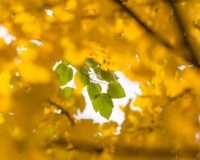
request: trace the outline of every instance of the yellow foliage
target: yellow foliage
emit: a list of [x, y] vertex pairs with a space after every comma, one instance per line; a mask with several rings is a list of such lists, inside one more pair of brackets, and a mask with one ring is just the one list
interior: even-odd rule
[[9, 72], [7, 71], [3, 71], [5, 72], [1, 72], [0, 75], [1, 82], [0, 85], [0, 95], [3, 96], [8, 96], [10, 93], [10, 80], [11, 76]]
[[4, 123], [5, 121], [5, 120], [3, 116], [4, 115], [0, 115], [0, 125]]
[[26, 81], [30, 83], [46, 83], [50, 82], [50, 78], [51, 78], [50, 74], [46, 69], [39, 66], [35, 64], [29, 63], [22, 63], [19, 67], [19, 68], [21, 75], [24, 79]]
[[[78, 160], [115, 159], [119, 160], [138, 159], [171, 159], [198, 159], [200, 146], [200, 70], [200, 0], [165, 1], [157, 0], [52, 0], [0, 0], [0, 142], [1, 146], [0, 153], [0, 160], [24, 160], [28, 159], [33, 160]], [[122, 71], [128, 79], [139, 83], [142, 94], [137, 96], [121, 109], [124, 114], [125, 121], [119, 125], [112, 121], [102, 124], [98, 124], [89, 119], [76, 119], [78, 113], [85, 111], [85, 100], [82, 91], [84, 87], [79, 74], [74, 75], [70, 78], [63, 74], [64, 81], [75, 79], [76, 88], [68, 97], [63, 94], [64, 89], [60, 89], [58, 77], [54, 72], [58, 61], [71, 65], [78, 69], [83, 66], [87, 73], [91, 72], [91, 65], [98, 65], [92, 68], [97, 76], [102, 77], [98, 69], [105, 71]], [[85, 59], [93, 59], [96, 64], [85, 64]], [[130, 91], [135, 97], [134, 91]], [[90, 81], [94, 79], [89, 77]]]
[[0, 85], [0, 104], [1, 106], [0, 111], [4, 113], [5, 112], [9, 111], [9, 110], [11, 106], [11, 102], [10, 97], [11, 99], [12, 89], [11, 91], [12, 86], [10, 84], [11, 75], [10, 74], [8, 71], [3, 71], [5, 72], [1, 72], [0, 75], [1, 82]]
[[80, 75], [78, 72], [75, 76], [75, 77], [76, 91], [80, 94], [82, 91], [84, 87], [84, 85], [81, 81], [80, 79]]

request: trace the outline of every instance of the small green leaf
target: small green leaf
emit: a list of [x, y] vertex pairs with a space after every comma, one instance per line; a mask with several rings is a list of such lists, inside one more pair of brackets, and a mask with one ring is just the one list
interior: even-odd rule
[[108, 87], [107, 92], [112, 98], [122, 98], [126, 96], [125, 92], [123, 88], [119, 82], [116, 81], [112, 83], [109, 83]]
[[63, 63], [62, 63], [57, 66], [55, 71], [57, 71], [55, 72], [59, 74], [62, 70], [64, 67], [68, 67]]
[[73, 88], [69, 87], [65, 87], [63, 90], [64, 96], [67, 97], [71, 96], [73, 91]]
[[90, 78], [87, 72], [86, 72], [81, 68], [79, 71], [80, 80], [81, 80], [84, 85], [88, 85], [90, 82]]
[[89, 67], [94, 68], [92, 69], [97, 68], [99, 67], [99, 64], [96, 63], [92, 58], [89, 58], [85, 60], [85, 64]]
[[93, 100], [92, 99], [92, 104], [95, 111], [97, 112], [99, 111], [101, 115], [102, 116], [107, 119], [109, 119], [111, 115], [113, 107], [114, 107], [111, 97], [107, 94], [105, 93], [103, 93], [99, 95]]
[[118, 78], [115, 74], [115, 73], [110, 71], [100, 70], [100, 71], [96, 73], [98, 78], [101, 80], [103, 80], [109, 82], [113, 82], [117, 80]]
[[87, 88], [88, 94], [91, 100], [92, 100], [98, 95], [101, 93], [102, 89], [100, 85], [101, 84], [94, 83], [90, 83]]
[[100, 109], [102, 105], [102, 101], [100, 97], [99, 96], [101, 95], [99, 95], [94, 99], [92, 100], [92, 104], [95, 111], [96, 112], [98, 112]]
[[72, 68], [69, 67], [62, 63], [56, 68], [56, 72], [58, 73], [61, 85], [65, 85], [67, 83], [72, 80], [73, 76], [73, 72]]
[[29, 45], [29, 48], [33, 49], [38, 47], [39, 46], [35, 43], [31, 42]]

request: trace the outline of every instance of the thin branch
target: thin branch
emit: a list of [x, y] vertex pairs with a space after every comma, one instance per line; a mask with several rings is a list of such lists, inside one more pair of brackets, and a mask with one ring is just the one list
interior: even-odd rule
[[174, 97], [168, 97], [168, 98], [171, 102], [176, 100], [182, 97], [187, 93], [191, 92], [191, 90], [190, 89], [186, 89], [185, 91]]
[[[187, 93], [192, 91], [190, 90], [192, 89], [185, 89], [183, 92], [173, 97], [167, 96], [166, 97], [171, 101], [173, 101], [181, 97]], [[138, 95], [139, 97], [144, 98], [151, 98], [157, 95]]]
[[[188, 37], [186, 33], [186, 30], [180, 17], [176, 9], [175, 4], [175, 3], [180, 1], [175, 0], [165, 0], [172, 8], [178, 25], [180, 29], [180, 30], [183, 34], [184, 45], [185, 45], [188, 50], [190, 54], [190, 58], [191, 59], [187, 60], [195, 66], [199, 68], [200, 68], [200, 62], [199, 64], [197, 55], [194, 50], [188, 39]], [[129, 8], [124, 4], [123, 0], [111, 0], [120, 6], [123, 10], [124, 11], [135, 20], [136, 20], [141, 27], [145, 29], [148, 33], [157, 39], [165, 46], [169, 48], [173, 48], [173, 46], [161, 38], [161, 36], [154, 31], [145, 24], [140, 18], [140, 17], [135, 14], [134, 11]]]
[[154, 37], [165, 46], [168, 48], [173, 48], [173, 46], [161, 38], [161, 36], [154, 31], [145, 24], [140, 18], [140, 17], [135, 14], [134, 11], [133, 11], [130, 9], [125, 5], [124, 4], [122, 0], [112, 0], [112, 1], [120, 6], [123, 10], [125, 12], [131, 17], [143, 28], [153, 37]]
[[182, 33], [183, 41], [185, 46], [188, 50], [190, 54], [190, 59], [189, 61], [195, 66], [199, 68], [200, 66], [200, 64], [199, 64], [197, 55], [190, 42], [189, 43], [189, 39], [187, 35], [186, 29], [180, 16], [178, 12], [174, 3], [175, 2], [177, 1], [171, 0], [166, 0], [166, 1], [171, 7], [173, 11], [175, 19], [179, 28], [181, 33]]
[[63, 107], [62, 107], [56, 103], [52, 101], [49, 99], [48, 98], [48, 103], [54, 106], [55, 106], [61, 110], [64, 115], [66, 115], [66, 116], [69, 120], [72, 126], [76, 125], [75, 124], [74, 119], [73, 119], [68, 111], [63, 109]]
[[93, 83], [94, 82], [102, 84], [107, 85], [109, 84], [104, 82], [93, 80], [95, 79], [91, 79]]
[[107, 149], [102, 146], [96, 146], [95, 144], [89, 143], [85, 143], [81, 142], [78, 144], [72, 144], [74, 145], [70, 147], [66, 147], [68, 143], [64, 142], [62, 142], [66, 140], [61, 140], [61, 142], [53, 142], [52, 145], [57, 145], [62, 146], [66, 148], [66, 151], [75, 151], [93, 153], [101, 154], [106, 153], [110, 155], [115, 157], [119, 156], [138, 157], [166, 157], [164, 158], [169, 157], [175, 157], [179, 155], [183, 155], [188, 158], [190, 158], [194, 156], [195, 158], [199, 151], [199, 148], [194, 146], [195, 147], [186, 147], [176, 151], [172, 151], [172, 149], [167, 147], [143, 147], [134, 147], [130, 145], [124, 145], [120, 146], [116, 145], [115, 149]]

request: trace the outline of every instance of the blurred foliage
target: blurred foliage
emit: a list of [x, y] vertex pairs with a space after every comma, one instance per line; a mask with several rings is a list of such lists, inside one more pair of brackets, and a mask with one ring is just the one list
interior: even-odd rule
[[[0, 0], [0, 142], [1, 146], [0, 153], [0, 160], [77, 160], [112, 159], [116, 160], [143, 159], [199, 159], [200, 139], [200, 69], [200, 0], [194, 0], [68, 0]], [[114, 71], [122, 71], [130, 80], [139, 82], [142, 94], [137, 96], [136, 100], [130, 100], [126, 106], [120, 106], [125, 115], [125, 122], [120, 126], [111, 121], [101, 125], [95, 123], [91, 120], [78, 120], [73, 117], [78, 110], [82, 112], [85, 107], [85, 101], [81, 92], [83, 87], [92, 83], [85, 73], [84, 63], [92, 67], [98, 79], [107, 81], [110, 85], [108, 93], [112, 98], [120, 98], [125, 96], [121, 86], [115, 80]], [[60, 86], [70, 81], [73, 77], [73, 70], [68, 66], [68, 62], [77, 69], [78, 73], [74, 77], [77, 87], [74, 91], [69, 87], [62, 90]], [[110, 114], [100, 110], [104, 104], [96, 105], [99, 100], [93, 92], [88, 89], [91, 99], [97, 98], [93, 103], [94, 109], [109, 119]], [[55, 63], [64, 59], [66, 64], [57, 68], [57, 75], [52, 69]], [[108, 105], [111, 109], [112, 104], [107, 94], [101, 93], [100, 98], [106, 99]], [[134, 110], [132, 106], [137, 106], [140, 110]], [[120, 133], [116, 130], [121, 127]]]

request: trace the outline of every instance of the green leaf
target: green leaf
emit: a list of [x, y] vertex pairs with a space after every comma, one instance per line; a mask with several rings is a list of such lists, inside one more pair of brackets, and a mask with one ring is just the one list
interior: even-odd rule
[[98, 72], [102, 69], [100, 69], [100, 65], [97, 63], [91, 58], [85, 60], [85, 64], [88, 68], [92, 68], [96, 74]]
[[73, 71], [71, 67], [69, 67], [63, 63], [62, 63], [56, 68], [56, 72], [58, 73], [61, 85], [65, 85], [67, 83], [72, 80], [73, 76]]
[[61, 60], [63, 61], [57, 66], [55, 71], [58, 73], [62, 70], [63, 67], [68, 67], [69, 63], [65, 60]]
[[93, 68], [94, 69], [99, 67], [99, 63], [98, 65], [92, 58], [89, 58], [85, 60], [85, 64], [89, 67]]
[[112, 98], [122, 98], [126, 96], [125, 92], [123, 88], [119, 82], [116, 81], [112, 83], [109, 83], [108, 87], [107, 92]]
[[113, 82], [117, 80], [118, 78], [115, 73], [110, 71], [100, 70], [100, 71], [96, 73], [98, 78], [101, 80], [103, 80], [109, 82]]
[[68, 67], [63, 63], [62, 63], [57, 66], [55, 71], [57, 71], [55, 72], [59, 74], [62, 70], [64, 67]]
[[95, 97], [101, 93], [102, 89], [100, 85], [101, 84], [94, 83], [90, 83], [87, 88], [88, 94], [91, 100], [95, 99]]
[[79, 70], [79, 75], [80, 79], [84, 85], [88, 85], [90, 82], [90, 78], [87, 72], [82, 68]]
[[107, 94], [105, 93], [103, 93], [99, 95], [93, 100], [92, 99], [92, 104], [95, 111], [97, 112], [99, 111], [101, 115], [102, 116], [107, 119], [109, 119], [111, 115], [113, 107], [114, 107], [111, 97]]
[[73, 88], [69, 87], [65, 87], [63, 90], [64, 96], [67, 97], [71, 96], [73, 92]]
[[36, 43], [31, 42], [29, 45], [29, 48], [33, 49], [38, 47]]

